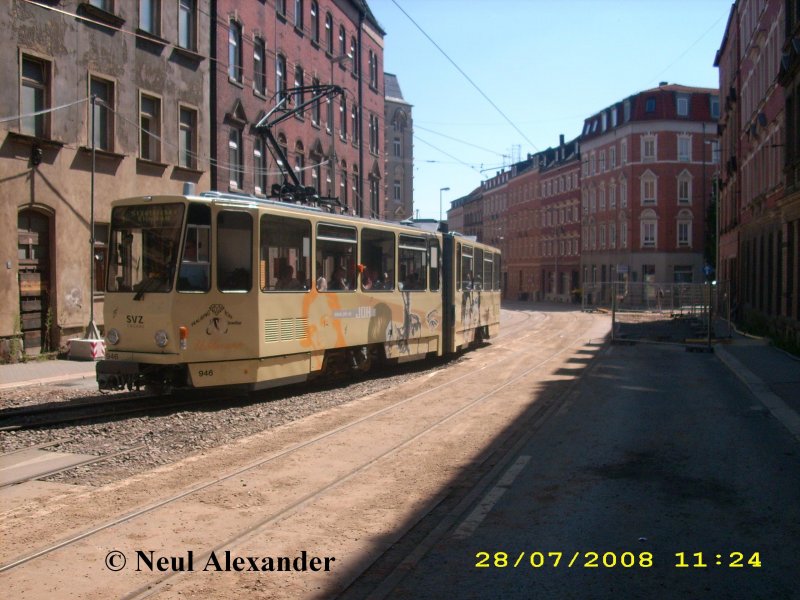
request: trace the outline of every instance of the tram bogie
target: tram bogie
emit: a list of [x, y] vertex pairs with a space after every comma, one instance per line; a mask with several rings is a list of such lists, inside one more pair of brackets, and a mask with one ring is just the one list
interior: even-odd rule
[[451, 233], [431, 232], [404, 225], [333, 214], [318, 209], [244, 196], [213, 193], [183, 196], [149, 196], [116, 201], [112, 206], [104, 316], [107, 346], [106, 359], [96, 366], [100, 389], [242, 387], [257, 389], [301, 382], [320, 375], [365, 374], [378, 363], [404, 362], [449, 354], [496, 335], [499, 325], [500, 256], [498, 250]]

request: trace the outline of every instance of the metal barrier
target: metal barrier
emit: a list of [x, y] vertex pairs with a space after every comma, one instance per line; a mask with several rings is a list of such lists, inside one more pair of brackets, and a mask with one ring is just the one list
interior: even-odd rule
[[612, 340], [646, 341], [675, 343], [704, 344], [708, 345], [726, 333], [724, 323], [727, 322], [727, 335], [730, 335], [730, 296], [727, 283], [660, 283], [656, 282], [638, 283], [620, 281], [616, 282], [600, 282], [585, 284], [582, 290], [582, 309], [611, 312], [612, 317]]

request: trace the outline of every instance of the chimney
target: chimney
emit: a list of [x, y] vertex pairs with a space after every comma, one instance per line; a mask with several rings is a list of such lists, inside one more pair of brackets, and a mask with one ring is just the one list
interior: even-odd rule
[[559, 137], [559, 145], [562, 146], [564, 145], [564, 134], [560, 134]]

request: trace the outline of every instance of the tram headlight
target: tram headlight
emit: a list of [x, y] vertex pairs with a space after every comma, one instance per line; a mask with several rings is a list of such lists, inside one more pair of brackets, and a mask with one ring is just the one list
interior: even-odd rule
[[155, 334], [154, 338], [155, 342], [158, 347], [162, 348], [166, 346], [169, 340], [167, 332], [163, 330], [158, 330]]
[[114, 328], [110, 328], [106, 334], [106, 338], [107, 342], [111, 345], [117, 345], [120, 340], [120, 335], [118, 330]]

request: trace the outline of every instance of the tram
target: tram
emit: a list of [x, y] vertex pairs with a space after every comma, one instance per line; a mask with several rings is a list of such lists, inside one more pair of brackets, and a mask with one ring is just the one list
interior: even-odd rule
[[365, 373], [378, 362], [405, 362], [454, 353], [498, 333], [500, 308], [500, 252], [496, 249], [449, 232], [430, 232], [411, 226], [336, 214], [321, 208], [235, 194], [209, 192], [177, 196], [146, 196], [114, 201], [112, 207], [104, 313], [106, 359], [97, 363], [97, 380], [101, 390], [150, 388], [156, 390], [233, 386], [253, 390], [306, 381], [321, 374]]

